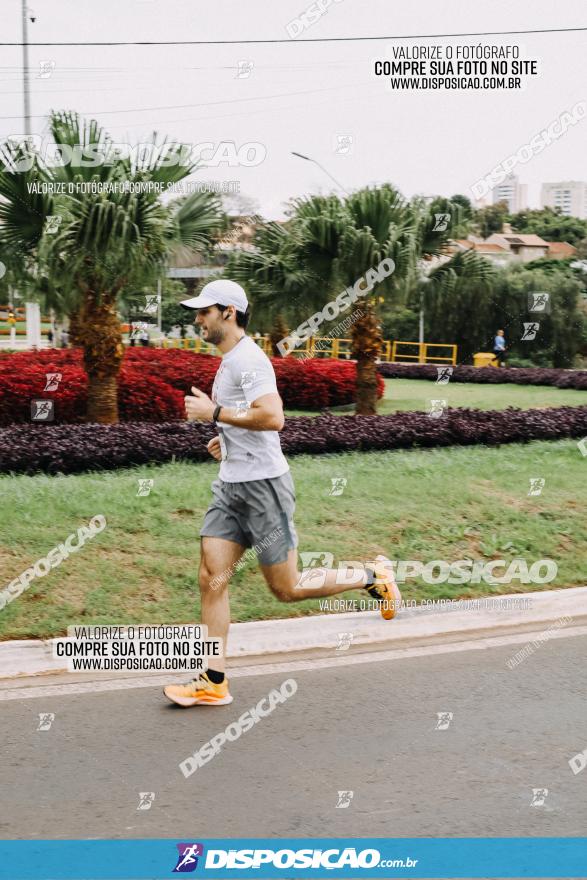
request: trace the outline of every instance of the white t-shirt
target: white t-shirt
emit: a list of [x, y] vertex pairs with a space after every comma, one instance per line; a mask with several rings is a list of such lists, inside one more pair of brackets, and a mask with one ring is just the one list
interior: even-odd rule
[[[277, 392], [275, 373], [270, 360], [258, 345], [249, 336], [244, 336], [223, 358], [215, 378], [212, 390], [212, 400], [219, 405], [239, 410], [246, 414], [250, 406], [261, 396]], [[254, 431], [226, 424], [220, 421], [217, 425], [223, 454], [219, 475], [220, 479], [226, 482], [243, 482], [278, 477], [287, 472], [289, 467], [281, 449], [278, 431]]]

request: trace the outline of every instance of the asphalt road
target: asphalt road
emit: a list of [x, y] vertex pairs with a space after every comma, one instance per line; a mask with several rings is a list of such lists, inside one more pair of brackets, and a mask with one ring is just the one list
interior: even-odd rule
[[[587, 827], [587, 770], [574, 776], [567, 761], [587, 746], [587, 702], [585, 698], [586, 641], [580, 636], [547, 641], [513, 670], [505, 664], [524, 644], [366, 664], [233, 678], [234, 703], [225, 707], [180, 710], [167, 702], [157, 687], [9, 701], [0, 704], [0, 838], [182, 838], [304, 836], [316, 837], [503, 836], [583, 836]], [[295, 678], [297, 693], [186, 779], [177, 765], [286, 679]], [[39, 713], [55, 713], [50, 730], [38, 731]], [[150, 809], [138, 810], [139, 792], [155, 792]], [[348, 807], [336, 807], [340, 791], [354, 792]], [[435, 729], [441, 712], [453, 713], [447, 729]], [[548, 789], [543, 804], [532, 805], [533, 789]]]

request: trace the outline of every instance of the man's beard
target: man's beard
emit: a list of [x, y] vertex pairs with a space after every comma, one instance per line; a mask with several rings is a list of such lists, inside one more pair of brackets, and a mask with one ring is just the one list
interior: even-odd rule
[[224, 328], [218, 327], [214, 329], [208, 329], [207, 337], [205, 341], [213, 345], [217, 345], [222, 342], [225, 336]]

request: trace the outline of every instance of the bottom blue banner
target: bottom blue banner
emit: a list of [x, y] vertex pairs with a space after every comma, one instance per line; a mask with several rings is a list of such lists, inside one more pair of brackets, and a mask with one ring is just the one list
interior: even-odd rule
[[401, 878], [585, 878], [587, 874], [587, 838], [452, 838], [448, 839], [404, 838], [315, 839], [297, 838], [266, 839], [46, 840], [0, 841], [0, 877], [10, 880], [155, 880], [186, 874], [194, 877], [239, 878], [320, 878], [324, 877]]

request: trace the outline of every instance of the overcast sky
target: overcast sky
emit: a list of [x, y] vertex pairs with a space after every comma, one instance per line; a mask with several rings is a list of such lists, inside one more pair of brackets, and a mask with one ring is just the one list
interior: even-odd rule
[[[241, 40], [286, 38], [286, 43], [212, 46], [30, 47], [32, 131], [44, 135], [48, 109], [73, 109], [99, 120], [116, 140], [134, 143], [147, 140], [153, 130], [185, 143], [258, 142], [266, 149], [266, 160], [254, 167], [201, 169], [199, 180], [239, 180], [241, 193], [256, 200], [264, 216], [282, 218], [284, 203], [289, 197], [334, 190], [336, 185], [316, 166], [290, 155], [293, 149], [319, 160], [346, 190], [389, 180], [406, 195], [470, 193], [472, 184], [563, 112], [587, 97], [587, 32], [401, 41], [406, 46], [489, 42], [521, 45], [524, 57], [540, 59], [540, 76], [529, 79], [524, 91], [390, 91], [372, 73], [374, 59], [387, 57], [389, 41], [304, 43], [289, 38], [285, 26], [311, 4], [303, 0], [218, 0], [207, 4], [184, 0], [29, 0], [36, 22], [29, 25], [29, 42], [123, 40]], [[451, 33], [587, 26], [587, 7], [583, 0], [568, 0], [561, 4], [539, 0], [417, 0], [393, 3], [385, 0], [340, 0], [301, 35], [307, 38]], [[518, 171], [521, 182], [528, 184], [530, 206], [537, 206], [541, 181], [587, 180], [587, 122], [586, 118]], [[22, 132], [21, 47], [1, 47], [0, 139]], [[2, 41], [21, 41], [20, 0], [3, 0]], [[352, 149], [345, 156], [335, 150], [339, 137], [352, 137]], [[38, 77], [40, 60], [56, 62], [51, 77]], [[238, 61], [252, 62], [250, 76], [237, 77]]]

